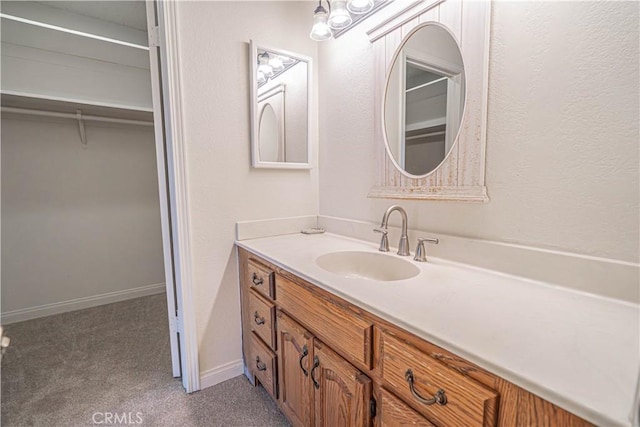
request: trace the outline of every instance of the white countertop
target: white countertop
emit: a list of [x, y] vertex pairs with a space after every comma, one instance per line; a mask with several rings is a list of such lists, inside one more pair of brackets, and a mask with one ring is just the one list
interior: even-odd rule
[[[420, 274], [412, 279], [390, 282], [378, 282], [357, 278], [346, 278], [327, 272], [316, 265], [315, 259], [322, 254], [338, 251], [377, 251], [377, 245], [327, 233], [319, 235], [295, 234], [239, 241], [238, 245], [322, 288], [327, 290], [364, 309], [456, 354], [573, 413], [601, 426], [629, 425], [640, 364], [640, 318], [638, 305], [597, 296], [434, 258], [425, 263], [414, 262], [411, 257], [403, 257], [420, 268]], [[393, 251], [388, 256], [397, 256]]]

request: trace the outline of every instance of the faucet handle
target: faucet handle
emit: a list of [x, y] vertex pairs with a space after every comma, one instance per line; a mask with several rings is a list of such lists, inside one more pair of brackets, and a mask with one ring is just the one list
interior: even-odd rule
[[388, 234], [388, 230], [385, 228], [376, 228], [372, 231], [383, 234], [382, 235], [381, 240], [379, 248], [379, 251], [384, 252], [389, 252]]
[[434, 244], [438, 244], [440, 240], [433, 238], [420, 238], [420, 237], [416, 240], [418, 241], [416, 251], [414, 258], [415, 261], [423, 262], [427, 262], [426, 253], [426, 249], [424, 245], [425, 242]]

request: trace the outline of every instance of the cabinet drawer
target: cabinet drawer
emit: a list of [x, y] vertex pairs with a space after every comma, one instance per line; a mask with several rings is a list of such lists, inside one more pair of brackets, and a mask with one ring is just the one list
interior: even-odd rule
[[[437, 425], [444, 426], [454, 425], [475, 426], [494, 426], [496, 422], [498, 397], [497, 393], [452, 369], [412, 346], [383, 331], [381, 335], [381, 364], [383, 383], [412, 407]], [[443, 390], [447, 402], [443, 405], [436, 403], [430, 405], [420, 401], [420, 397], [427, 399], [432, 398], [439, 390]], [[408, 371], [413, 373], [413, 381], [407, 378]]]
[[409, 426], [430, 427], [436, 427], [436, 426], [423, 417], [403, 402], [384, 389], [382, 389], [380, 395], [380, 426], [383, 427]]
[[356, 314], [336, 304], [329, 300], [316, 295], [304, 287], [296, 284], [280, 276], [277, 276], [276, 287], [277, 303], [285, 311], [299, 320], [304, 320], [304, 325], [318, 335], [320, 339], [337, 351], [348, 355], [368, 368], [371, 368], [372, 358], [372, 323], [359, 318]]
[[254, 289], [264, 296], [270, 299], [274, 299], [274, 272], [267, 267], [249, 258], [247, 268], [247, 283], [250, 288]]
[[251, 339], [250, 350], [251, 354], [250, 358], [247, 362], [249, 368], [253, 374], [259, 381], [265, 389], [274, 399], [277, 398], [277, 364], [276, 355], [252, 332]]
[[270, 348], [274, 350], [276, 349], [275, 331], [275, 308], [274, 304], [263, 298], [254, 289], [250, 289], [249, 294], [249, 306], [248, 319], [244, 319], [251, 325], [251, 330], [255, 332]]

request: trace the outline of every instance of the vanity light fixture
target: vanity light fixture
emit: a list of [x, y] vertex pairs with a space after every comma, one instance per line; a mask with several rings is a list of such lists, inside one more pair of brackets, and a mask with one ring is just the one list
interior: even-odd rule
[[262, 73], [267, 78], [272, 76], [274, 72], [273, 67], [269, 63], [270, 58], [268, 52], [263, 53], [258, 55], [258, 70], [257, 68], [258, 73]]
[[311, 39], [318, 41], [323, 41], [338, 36], [352, 27], [359, 22], [372, 14], [382, 7], [390, 3], [390, 0], [332, 0], [326, 0], [329, 13], [322, 4], [322, 0], [319, 0], [313, 16], [313, 25], [310, 34]]
[[273, 80], [281, 74], [301, 61], [284, 55], [280, 55], [273, 52], [269, 52], [265, 50], [258, 50], [257, 59], [257, 71], [256, 69], [258, 88], [265, 84], [269, 79]]
[[352, 23], [352, 19], [347, 9], [346, 4], [347, 2], [343, 0], [334, 0], [333, 7], [330, 6], [330, 12], [329, 16], [328, 21], [329, 26], [333, 29], [340, 29], [348, 27]]
[[374, 4], [373, 0], [349, 0], [347, 3], [347, 7], [348, 11], [354, 14], [363, 14], [369, 12], [373, 8]]
[[276, 72], [280, 71], [284, 69], [284, 65], [283, 61], [281, 57], [277, 55], [271, 55], [268, 62], [268, 65], [271, 66], [273, 71]]
[[311, 38], [316, 41], [323, 41], [328, 39], [332, 37], [332, 33], [328, 24], [328, 18], [326, 9], [322, 5], [320, 0], [319, 0], [318, 5], [314, 12], [312, 29], [310, 35]]

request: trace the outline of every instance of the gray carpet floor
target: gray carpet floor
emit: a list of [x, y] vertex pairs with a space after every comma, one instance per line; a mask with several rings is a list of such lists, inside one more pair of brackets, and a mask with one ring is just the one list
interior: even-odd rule
[[[132, 424], [147, 426], [269, 426], [289, 425], [262, 387], [253, 387], [243, 375], [193, 394], [186, 394], [179, 379], [172, 378], [166, 304], [165, 295], [155, 295], [88, 309], [7, 325], [5, 334], [11, 338], [11, 344], [2, 360], [1, 377], [1, 426], [78, 426]], [[108, 413], [128, 416], [127, 420], [110, 418]]]

